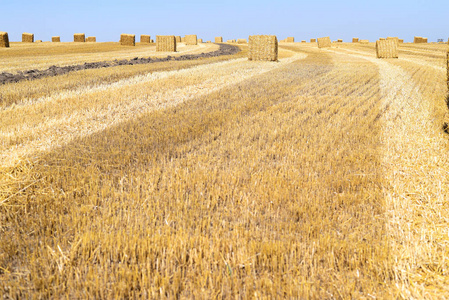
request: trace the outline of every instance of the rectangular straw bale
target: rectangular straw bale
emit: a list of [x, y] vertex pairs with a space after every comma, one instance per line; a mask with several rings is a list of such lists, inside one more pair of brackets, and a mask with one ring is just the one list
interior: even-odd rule
[[42, 43], [42, 40], [37, 40], [34, 42], [38, 43]]
[[174, 35], [168, 36], [158, 36], [160, 35], [156, 36], [156, 51], [159, 52], [176, 52], [177, 45], [175, 36]]
[[321, 37], [323, 38], [318, 38], [318, 48], [324, 48], [331, 47], [331, 42], [330, 37]]
[[223, 43], [223, 38], [221, 37], [215, 37], [215, 43]]
[[135, 35], [133, 34], [121, 34], [120, 43], [121, 45], [130, 46], [135, 46]]
[[96, 42], [96, 37], [95, 36], [91, 36], [86, 38], [86, 42]]
[[359, 43], [362, 44], [368, 44], [369, 42], [369, 40], [360, 40]]
[[427, 38], [419, 37], [415, 36], [414, 39], [414, 43], [427, 43], [428, 39], [427, 41]]
[[315, 43], [316, 41], [316, 39], [310, 39], [310, 40], [311, 43]]
[[237, 43], [240, 44], [246, 44], [247, 42], [247, 40], [245, 39], [237, 39]]
[[141, 35], [140, 38], [140, 43], [150, 44], [149, 43], [151, 42], [151, 38], [150, 35]]
[[404, 39], [398, 39], [398, 43], [404, 43]]
[[338, 43], [342, 43], [344, 41], [342, 39], [338, 39], [337, 41]]
[[196, 45], [198, 44], [197, 35], [186, 35], [185, 37], [185, 41], [186, 45]]
[[152, 39], [151, 38], [150, 43], [154, 43], [154, 40]]
[[422, 43], [428, 43], [428, 38], [423, 38], [422, 41]]
[[294, 43], [294, 37], [287, 37], [286, 40], [286, 42], [293, 43]]
[[181, 42], [185, 43], [185, 37], [181, 37]]
[[379, 40], [377, 41], [376, 42], [376, 52], [377, 58], [398, 58], [398, 43], [394, 40]]
[[249, 37], [248, 59], [256, 61], [262, 60], [263, 61], [278, 61], [278, 41], [276, 36], [272, 35], [254, 35]]
[[74, 34], [74, 42], [85, 42], [85, 34], [83, 33], [78, 33]]
[[384, 38], [379, 38], [379, 40], [387, 40]]
[[447, 81], [448, 95], [449, 97], [449, 50], [448, 48], [446, 57], [447, 63]]
[[228, 40], [225, 42], [229, 43], [233, 43], [233, 40]]
[[359, 42], [359, 38], [353, 38], [352, 41], [352, 43], [358, 43]]
[[7, 32], [0, 32], [0, 47], [10, 47], [9, 43], [9, 39], [8, 34]]
[[176, 42], [179, 43], [181, 42], [181, 36], [175, 36]]
[[23, 33], [22, 36], [22, 42], [27, 43], [33, 43], [34, 41], [34, 34], [30, 33]]
[[203, 43], [203, 39], [198, 39], [198, 43]]
[[52, 42], [60, 42], [60, 36], [52, 36]]
[[306, 43], [306, 40], [302, 40], [301, 43]]

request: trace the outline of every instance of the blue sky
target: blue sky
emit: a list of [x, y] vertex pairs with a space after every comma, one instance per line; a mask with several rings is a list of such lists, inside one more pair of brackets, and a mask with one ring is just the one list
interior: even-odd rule
[[216, 36], [222, 36], [226, 39], [245, 38], [253, 34], [276, 34], [280, 40], [293, 35], [296, 41], [324, 36], [329, 36], [334, 40], [341, 38], [348, 42], [353, 36], [374, 41], [378, 37], [397, 36], [411, 42], [414, 35], [428, 37], [430, 41], [435, 41], [439, 38], [449, 39], [449, 0], [427, 1], [418, 0], [400, 1], [391, 0], [365, 1], [346, 0], [332, 1], [327, 0], [309, 1], [272, 1], [260, 0], [256, 1], [234, 0], [209, 1], [191, 0], [187, 1], [99, 0], [60, 1], [52, 0], [0, 0], [0, 10], [2, 14], [0, 21], [0, 31], [7, 31], [11, 41], [20, 41], [22, 32], [30, 32], [35, 34], [35, 39], [50, 40], [52, 35], [60, 35], [62, 41], [73, 41], [73, 33], [83, 32], [88, 36], [96, 36], [98, 41], [118, 41], [121, 33], [160, 35], [175, 35], [196, 34], [205, 40], [211, 40]]

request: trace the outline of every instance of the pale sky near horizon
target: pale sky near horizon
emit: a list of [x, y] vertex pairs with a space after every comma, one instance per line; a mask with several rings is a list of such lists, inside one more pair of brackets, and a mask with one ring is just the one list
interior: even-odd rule
[[408, 42], [412, 41], [414, 36], [422, 36], [434, 41], [441, 38], [447, 41], [449, 34], [449, 1], [397, 0], [360, 1], [352, 0], [331, 1], [327, 0], [307, 1], [282, 0], [278, 1], [254, 0], [246, 1], [229, 0], [215, 1], [193, 0], [188, 1], [98, 0], [59, 1], [53, 0], [0, 0], [0, 31], [8, 31], [10, 41], [20, 41], [22, 32], [30, 32], [35, 34], [35, 40], [51, 41], [51, 36], [61, 36], [61, 41], [73, 41], [73, 33], [83, 32], [88, 36], [96, 36], [98, 41], [118, 41], [121, 33], [141, 34], [158, 35], [177, 35], [196, 34], [205, 40], [212, 40], [216, 36], [223, 36], [224, 40], [248, 37], [253, 34], [276, 34], [280, 40], [293, 35], [297, 41], [329, 35], [333, 41], [340, 38], [349, 42], [353, 36], [373, 41], [380, 37], [398, 36]]

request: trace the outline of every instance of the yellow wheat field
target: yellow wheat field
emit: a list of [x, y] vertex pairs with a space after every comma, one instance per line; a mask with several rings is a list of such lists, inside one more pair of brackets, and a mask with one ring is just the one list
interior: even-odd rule
[[[449, 297], [448, 255], [449, 139], [442, 127], [448, 120], [446, 74], [446, 44], [400, 44], [398, 59], [376, 59], [375, 44], [344, 43], [322, 50], [312, 43], [281, 44], [278, 62], [247, 61], [247, 45], [239, 45], [242, 51], [236, 55], [79, 71], [60, 76], [0, 85], [0, 294], [5, 298], [182, 298], [329, 299], [372, 298], [443, 299]], [[180, 45], [177, 54], [156, 52], [155, 46], [136, 43], [136, 47], [120, 47], [119, 43], [72, 44], [66, 43], [27, 45], [12, 43], [10, 49], [0, 49], [0, 73], [125, 58], [176, 55], [213, 51], [219, 48], [215, 44]]]

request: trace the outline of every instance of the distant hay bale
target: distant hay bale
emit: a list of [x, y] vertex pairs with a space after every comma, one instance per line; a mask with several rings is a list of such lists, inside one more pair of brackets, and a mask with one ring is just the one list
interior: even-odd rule
[[318, 38], [318, 48], [326, 48], [331, 47], [331, 42], [330, 37], [321, 37], [323, 38]]
[[287, 37], [286, 40], [286, 42], [293, 43], [294, 43], [294, 37]]
[[302, 40], [301, 43], [306, 43], [306, 40]]
[[151, 38], [150, 43], [154, 43], [154, 40], [152, 39]]
[[396, 44], [399, 44], [399, 38], [397, 37], [387, 37], [386, 40], [392, 40], [396, 42]]
[[181, 42], [181, 36], [175, 36], [176, 42], [179, 43]]
[[52, 38], [52, 42], [60, 42], [60, 36], [53, 36]]
[[96, 42], [96, 37], [94, 36], [90, 36], [92, 37], [88, 37], [86, 38], [86, 42]]
[[22, 36], [22, 42], [27, 43], [33, 43], [34, 41], [34, 34], [30, 33], [23, 33]]
[[185, 44], [188, 45], [196, 45], [198, 44], [197, 35], [186, 35], [185, 38]]
[[398, 43], [404, 43], [404, 39], [398, 39]]
[[159, 52], [176, 52], [177, 45], [175, 36], [174, 35], [168, 36], [158, 36], [160, 35], [156, 36], [156, 51]]
[[223, 38], [221, 37], [215, 37], [215, 43], [223, 43]]
[[206, 43], [211, 43], [211, 41], [206, 41]]
[[337, 41], [338, 43], [342, 43], [344, 41], [342, 39], [338, 39]]
[[42, 40], [36, 40], [35, 43], [42, 43]]
[[85, 42], [85, 34], [83, 33], [78, 33], [74, 34], [74, 42]]
[[203, 43], [203, 39], [198, 39], [198, 43]]
[[352, 41], [352, 43], [358, 43], [359, 42], [359, 38], [353, 38]]
[[185, 43], [185, 37], [181, 37], [181, 42]]
[[233, 43], [233, 40], [227, 40], [226, 43]]
[[149, 43], [151, 42], [151, 38], [150, 35], [141, 35], [140, 38], [140, 43], [150, 44]]
[[135, 35], [133, 34], [121, 34], [120, 43], [121, 45], [128, 46], [135, 46]]
[[376, 42], [376, 52], [377, 58], [398, 58], [398, 43], [394, 40], [379, 40], [377, 41]]
[[255, 35], [249, 36], [248, 59], [256, 61], [278, 61], [278, 44], [277, 37], [273, 35]]
[[360, 40], [359, 43], [362, 44], [368, 44], [369, 42], [369, 40]]
[[419, 37], [415, 36], [414, 39], [414, 43], [427, 43], [428, 41], [428, 39], [427, 38]]
[[9, 43], [9, 39], [8, 34], [7, 32], [0, 32], [0, 47], [10, 47]]
[[379, 38], [379, 40], [387, 40], [384, 38]]
[[245, 39], [237, 39], [237, 43], [240, 44], [246, 44], [247, 42], [247, 40]]
[[311, 43], [315, 43], [316, 41], [316, 39], [310, 39], [310, 40]]

